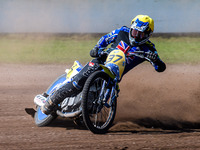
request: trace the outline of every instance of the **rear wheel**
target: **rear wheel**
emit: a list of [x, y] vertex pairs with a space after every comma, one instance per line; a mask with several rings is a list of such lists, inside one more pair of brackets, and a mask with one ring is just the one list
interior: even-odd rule
[[[84, 86], [82, 94], [82, 110], [84, 122], [87, 128], [91, 131], [96, 134], [102, 134], [106, 133], [111, 126], [114, 120], [116, 112], [117, 101], [115, 100], [113, 101], [111, 106], [110, 107], [103, 102], [103, 97], [100, 97], [100, 92], [101, 94], [103, 91], [103, 96], [108, 88], [109, 87], [106, 87], [102, 88], [104, 82], [107, 86], [108, 81], [109, 83], [109, 77], [106, 73], [101, 71], [96, 71], [98, 72], [93, 73], [87, 80]], [[108, 103], [112, 100], [109, 98], [110, 99], [106, 102]]]
[[51, 123], [57, 116], [56, 114], [52, 115], [54, 114], [47, 115], [42, 113], [39, 106], [37, 106], [37, 109], [35, 110], [37, 110], [34, 116], [35, 124], [39, 127], [45, 126]]
[[[56, 114], [51, 114], [47, 115], [41, 112], [40, 108], [38, 105], [36, 108], [36, 111], [34, 116], [35, 124], [40, 127], [45, 126], [51, 123], [57, 116]], [[46, 91], [45, 95], [42, 95], [46, 97], [47, 97], [54, 88], [57, 85], [64, 82], [66, 79], [66, 74], [64, 74], [62, 75], [55, 80], [48, 88]]]

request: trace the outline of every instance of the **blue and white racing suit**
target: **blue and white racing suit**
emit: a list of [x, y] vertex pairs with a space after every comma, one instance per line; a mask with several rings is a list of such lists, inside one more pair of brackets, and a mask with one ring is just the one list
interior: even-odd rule
[[[108, 49], [108, 51], [114, 49], [119, 49], [123, 51], [127, 50], [128, 54], [130, 54], [135, 51], [146, 51], [144, 52], [150, 51], [156, 53], [157, 53], [155, 46], [152, 42], [148, 41], [144, 44], [136, 46], [130, 46], [129, 37], [129, 31], [131, 29], [125, 26], [124, 26], [120, 28], [115, 30], [114, 30], [108, 34], [101, 37], [96, 46], [96, 47], [100, 48], [104, 48], [108, 46], [110, 44], [112, 44], [110, 49]], [[139, 64], [145, 61], [145, 59], [135, 56], [133, 57], [126, 57], [126, 64], [125, 69], [123, 75], [127, 73], [130, 70]], [[161, 72], [163, 72], [166, 68], [166, 66], [164, 62], [158, 57], [158, 58], [153, 64], [154, 67], [156, 71]]]
[[[130, 46], [129, 37], [129, 30], [131, 30], [127, 27], [123, 26], [124, 27], [119, 28], [100, 38], [100, 39], [95, 47], [101, 48], [105, 48], [106, 47], [110, 44], [112, 43], [111, 48], [108, 49], [108, 53], [114, 49], [119, 49], [123, 51], [127, 51], [127, 54], [139, 50], [147, 52], [147, 51], [151, 51], [157, 53], [154, 44], [149, 41], [144, 44], [136, 46]], [[61, 102], [67, 97], [75, 95], [79, 93], [83, 87], [85, 82], [90, 75], [97, 70], [101, 70], [102, 69], [99, 65], [100, 60], [99, 62], [98, 58], [97, 58], [86, 64], [82, 70], [76, 75], [70, 83], [67, 83], [60, 88], [55, 93], [51, 98], [52, 103], [57, 104]], [[123, 75], [127, 73], [130, 70], [139, 64], [145, 61], [145, 59], [135, 56], [133, 57], [128, 57], [126, 58], [126, 62], [125, 69]], [[160, 72], [164, 71], [166, 67], [164, 62], [158, 57], [158, 58], [154, 63], [153, 65], [156, 71]]]

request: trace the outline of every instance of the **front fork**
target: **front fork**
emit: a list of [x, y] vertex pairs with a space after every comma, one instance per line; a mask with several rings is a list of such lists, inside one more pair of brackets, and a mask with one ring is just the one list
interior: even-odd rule
[[[116, 99], [118, 95], [118, 90], [119, 92], [117, 78], [113, 79], [115, 80], [109, 80], [109, 81], [106, 85], [106, 82], [104, 81], [102, 86], [102, 90], [101, 90], [98, 102], [99, 104], [103, 102], [103, 106], [104, 105], [108, 108], [112, 106], [113, 103]], [[105, 88], [107, 88], [105, 94], [104, 91]], [[112, 99], [108, 102], [110, 103], [107, 103], [109, 99], [110, 98]], [[108, 88], [106, 87], [110, 86], [112, 88]]]

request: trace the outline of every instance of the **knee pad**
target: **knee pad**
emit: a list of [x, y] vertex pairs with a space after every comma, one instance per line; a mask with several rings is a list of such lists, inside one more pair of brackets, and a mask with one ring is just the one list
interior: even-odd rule
[[83, 87], [85, 82], [90, 75], [94, 72], [98, 70], [100, 70], [100, 68], [101, 68], [97, 62], [98, 62], [95, 58], [94, 60], [86, 64], [82, 70], [76, 75], [72, 81], [73, 86], [79, 90], [81, 90]]
[[79, 94], [77, 93], [81, 93], [79, 92], [81, 91], [76, 88], [75, 87], [72, 83], [72, 82], [68, 83], [65, 84], [54, 93], [51, 97], [52, 102], [56, 104], [57, 104], [63, 101], [66, 97], [70, 97]]

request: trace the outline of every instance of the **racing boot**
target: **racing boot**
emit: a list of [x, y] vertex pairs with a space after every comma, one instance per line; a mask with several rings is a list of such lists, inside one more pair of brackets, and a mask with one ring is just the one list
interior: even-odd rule
[[41, 110], [44, 114], [48, 115], [52, 113], [55, 107], [57, 107], [57, 105], [63, 101], [66, 97], [69, 97], [77, 94], [80, 93], [80, 89], [75, 86], [74, 86], [73, 82], [72, 82], [65, 84], [60, 88], [51, 96], [48, 97], [44, 105], [42, 107], [41, 105]]
[[57, 104], [54, 104], [50, 97], [51, 96], [49, 96], [46, 101], [44, 105], [42, 107], [41, 105], [41, 110], [44, 114], [48, 115], [52, 112], [56, 105]]

